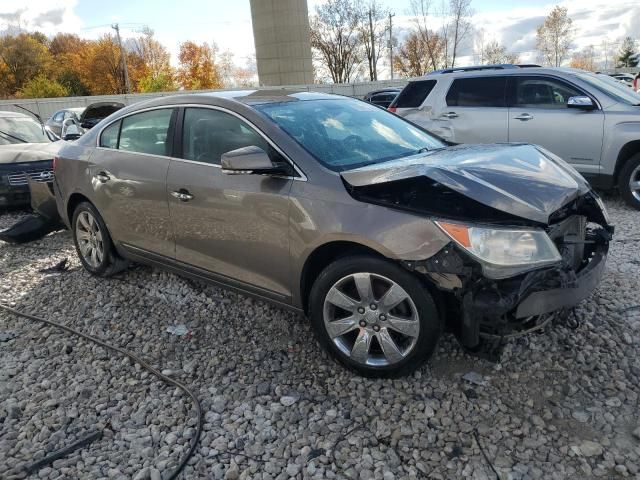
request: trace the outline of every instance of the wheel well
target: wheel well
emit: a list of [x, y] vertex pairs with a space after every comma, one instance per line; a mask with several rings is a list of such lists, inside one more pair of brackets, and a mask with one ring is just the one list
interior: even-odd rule
[[73, 213], [78, 204], [84, 201], [90, 202], [87, 197], [79, 193], [75, 193], [70, 196], [68, 203], [66, 211], [69, 222], [71, 225], [73, 218]]
[[614, 173], [614, 180], [617, 184], [618, 180], [618, 176], [620, 171], [623, 167], [627, 160], [637, 153], [640, 153], [640, 140], [637, 140], [626, 143], [621, 149], [618, 155]]
[[308, 312], [308, 298], [312, 285], [324, 268], [339, 258], [354, 255], [372, 255], [380, 258], [384, 258], [381, 254], [370, 248], [354, 242], [344, 241], [335, 241], [323, 245], [319, 247], [310, 254], [306, 261], [302, 271], [300, 289], [303, 306], [306, 315]]

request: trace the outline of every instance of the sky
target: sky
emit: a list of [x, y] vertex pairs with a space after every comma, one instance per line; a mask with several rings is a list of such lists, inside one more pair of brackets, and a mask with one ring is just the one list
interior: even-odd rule
[[[73, 32], [87, 38], [96, 38], [109, 31], [111, 22], [120, 23], [123, 37], [137, 36], [139, 30], [146, 26], [154, 30], [156, 38], [168, 48], [175, 64], [179, 43], [186, 40], [201, 42], [215, 42], [221, 51], [229, 50], [234, 53], [234, 62], [243, 67], [254, 53], [249, 0], [110, 0], [106, 1], [86, 0], [30, 0], [23, 2], [0, 0], [0, 30], [19, 20], [23, 28], [40, 30], [50, 36], [58, 32]], [[475, 34], [464, 47], [462, 63], [478, 63], [480, 43], [495, 40], [507, 46], [510, 52], [519, 52], [522, 63], [537, 61], [535, 50], [535, 29], [556, 4], [566, 6], [576, 28], [574, 46], [579, 49], [594, 45], [598, 53], [604, 52], [604, 45], [615, 50], [620, 39], [628, 35], [640, 40], [640, 0], [473, 0]], [[394, 30], [402, 37], [411, 27], [410, 0], [379, 0], [394, 12]], [[326, 0], [307, 0], [310, 14]], [[436, 5], [441, 0], [432, 0]]]

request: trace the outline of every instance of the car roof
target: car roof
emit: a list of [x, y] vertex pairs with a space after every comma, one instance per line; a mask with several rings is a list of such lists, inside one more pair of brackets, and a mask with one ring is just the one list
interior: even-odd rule
[[475, 77], [515, 75], [532, 74], [573, 74], [582, 72], [582, 70], [564, 67], [515, 67], [511, 68], [481, 69], [465, 71], [457, 71], [444, 73], [436, 72], [430, 72], [420, 77], [412, 78], [408, 81], [433, 80], [451, 78]]
[[167, 106], [192, 103], [197, 104], [221, 106], [232, 104], [250, 106], [274, 103], [280, 103], [317, 100], [344, 99], [349, 98], [342, 95], [330, 94], [297, 90], [273, 89], [259, 89], [253, 90], [222, 91], [201, 93], [190, 93], [165, 96], [137, 103], [123, 109], [121, 113], [128, 113], [147, 108], [161, 106]]

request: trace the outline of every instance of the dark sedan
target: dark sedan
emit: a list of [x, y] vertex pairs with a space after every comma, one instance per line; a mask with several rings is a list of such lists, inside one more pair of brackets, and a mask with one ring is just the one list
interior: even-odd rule
[[0, 111], [0, 207], [23, 205], [29, 204], [30, 200], [28, 178], [38, 182], [48, 182], [52, 180], [52, 161], [58, 146], [52, 143], [59, 139], [50, 131], [31, 117], [21, 113], [6, 111]]

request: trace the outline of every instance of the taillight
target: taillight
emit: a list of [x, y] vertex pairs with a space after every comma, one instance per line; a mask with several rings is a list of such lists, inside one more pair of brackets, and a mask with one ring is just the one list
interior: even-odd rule
[[60, 158], [56, 156], [53, 158], [52, 167], [52, 168], [54, 172], [55, 173], [59, 159]]
[[391, 106], [387, 108], [388, 111], [392, 113], [396, 113], [397, 107], [393, 106]]

